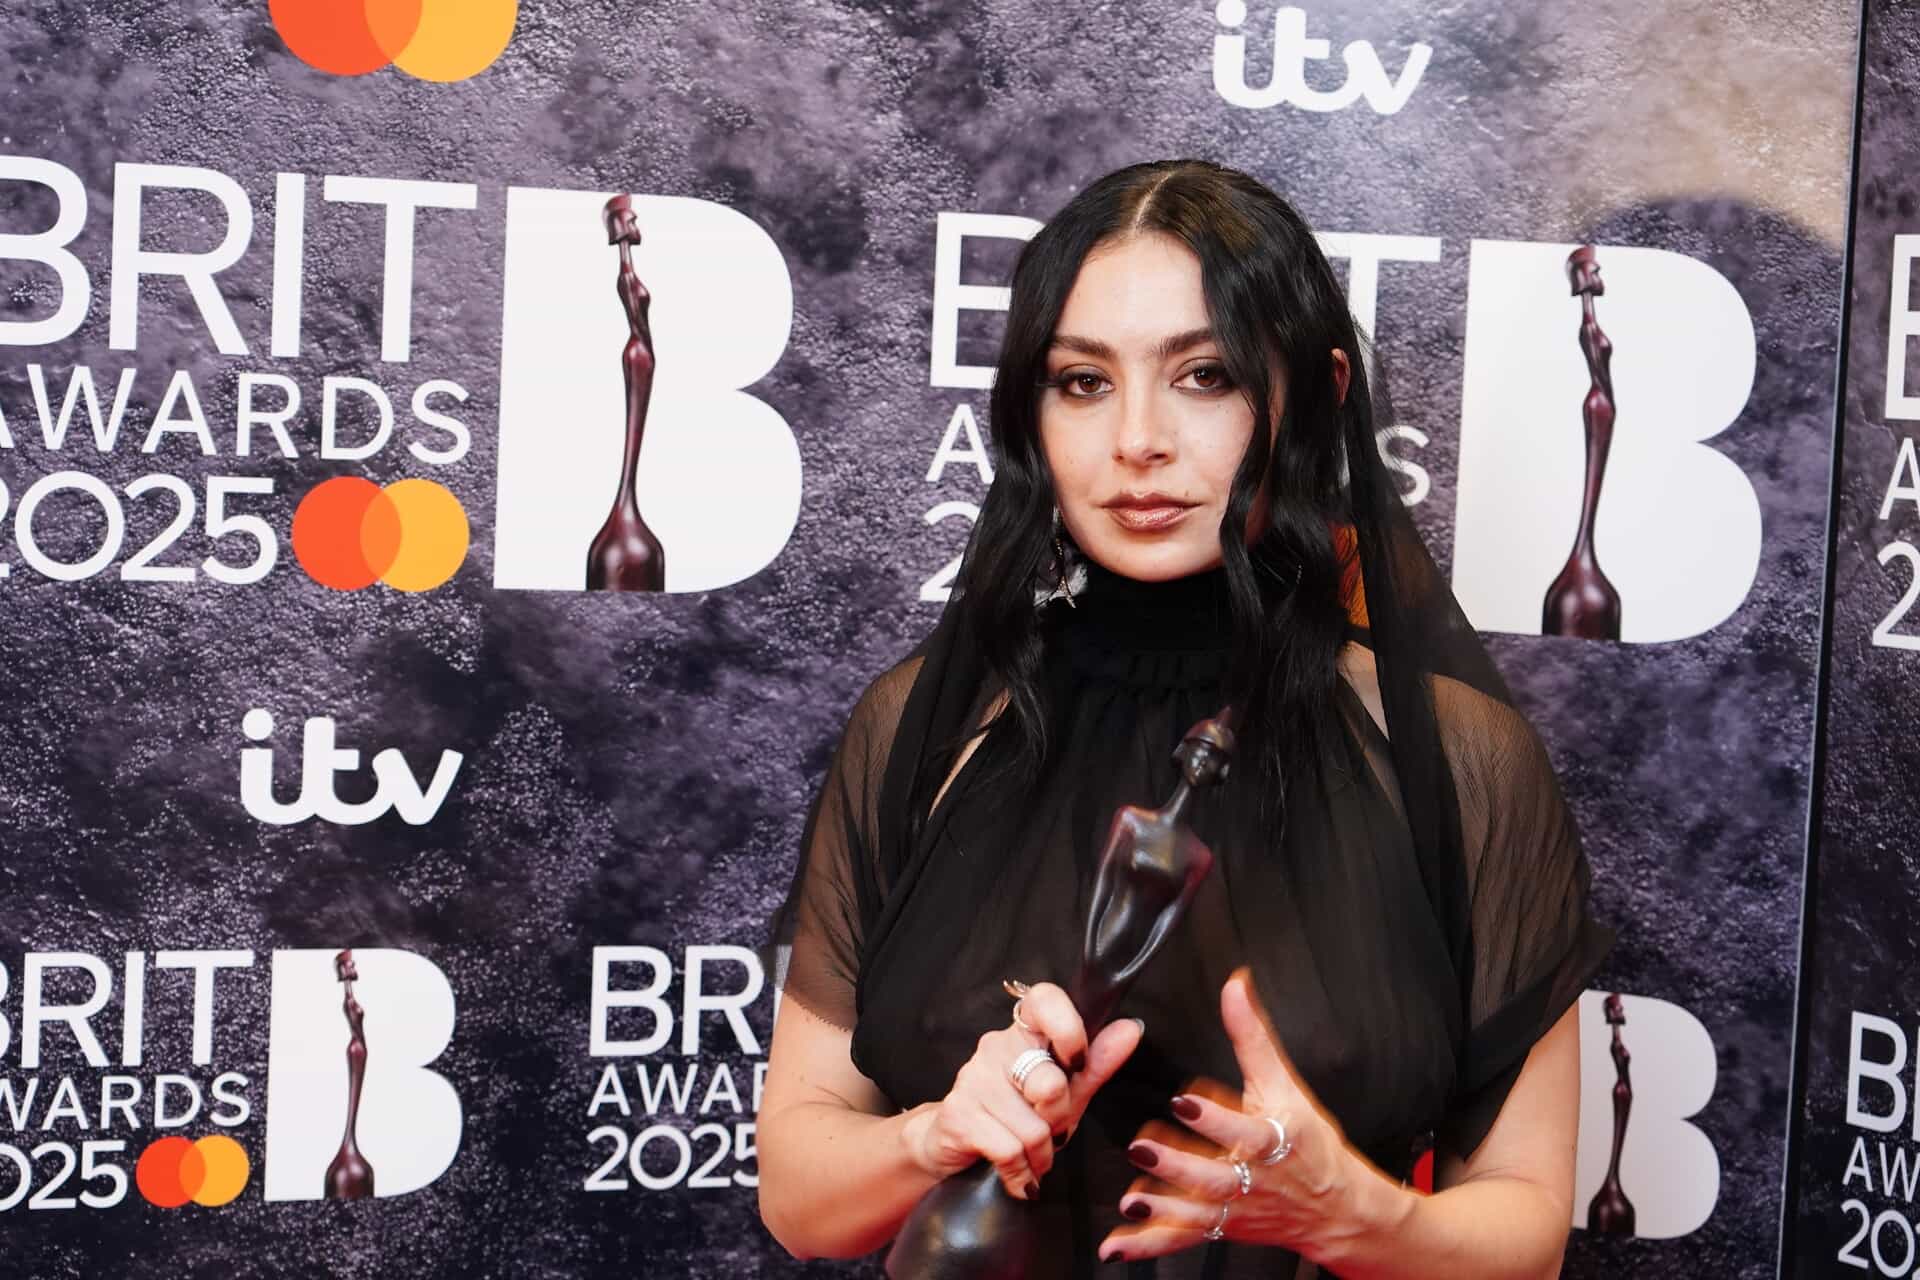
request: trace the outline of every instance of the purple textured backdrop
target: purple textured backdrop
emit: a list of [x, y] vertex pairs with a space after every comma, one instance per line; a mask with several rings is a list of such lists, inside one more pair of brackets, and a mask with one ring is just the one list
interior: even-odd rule
[[[801, 1274], [760, 1229], [750, 1191], [589, 1194], [587, 987], [593, 945], [753, 942], [788, 873], [806, 801], [857, 691], [932, 624], [916, 588], [959, 548], [960, 524], [922, 525], [935, 500], [979, 497], [962, 467], [931, 488], [922, 477], [954, 406], [985, 396], [927, 386], [935, 217], [940, 210], [1048, 215], [1090, 178], [1132, 160], [1197, 153], [1247, 168], [1290, 196], [1321, 229], [1440, 236], [1441, 261], [1382, 270], [1379, 337], [1401, 422], [1429, 432], [1433, 492], [1418, 513], [1439, 558], [1449, 561], [1469, 239], [1595, 239], [1698, 255], [1733, 281], [1753, 314], [1761, 360], [1746, 414], [1715, 442], [1754, 482], [1766, 527], [1759, 578], [1741, 611], [1705, 637], [1648, 647], [1496, 636], [1494, 648], [1561, 768], [1621, 942], [1603, 982], [1684, 1005], [1709, 1027], [1721, 1055], [1715, 1099], [1698, 1119], [1721, 1159], [1721, 1200], [1706, 1227], [1676, 1242], [1574, 1240], [1567, 1274], [1770, 1275], [1778, 1214], [1836, 321], [1853, 34], [1849, 6], [1641, 7], [1318, 3], [1313, 34], [1372, 40], [1395, 70], [1416, 38], [1437, 52], [1410, 104], [1397, 115], [1230, 109], [1210, 85], [1213, 5], [1162, 0], [1126, 6], [928, 3], [527, 3], [506, 55], [476, 79], [434, 86], [386, 70], [352, 81], [312, 71], [285, 52], [261, 0], [30, 5], [0, 16], [6, 152], [58, 160], [85, 180], [92, 214], [74, 249], [94, 274], [94, 306], [76, 337], [0, 361], [0, 401], [18, 446], [0, 462], [10, 492], [63, 465], [121, 484], [147, 471], [274, 476], [262, 513], [283, 533], [299, 494], [332, 474], [426, 475], [453, 489], [474, 523], [473, 553], [452, 583], [421, 595], [317, 588], [289, 555], [259, 586], [47, 581], [18, 569], [0, 585], [1, 954], [16, 1015], [22, 951], [251, 947], [262, 961], [223, 990], [219, 1062], [265, 1074], [266, 951], [346, 944], [414, 949], [445, 970], [461, 1003], [453, 1044], [436, 1065], [460, 1090], [467, 1122], [458, 1160], [430, 1189], [361, 1205], [262, 1202], [260, 1121], [237, 1132], [257, 1163], [254, 1185], [224, 1209], [13, 1212], [3, 1228], [13, 1264], [38, 1277], [199, 1273], [484, 1276]], [[806, 472], [799, 527], [774, 565], [723, 593], [655, 598], [494, 591], [489, 583], [506, 185], [664, 192], [734, 205], [778, 242], [796, 286], [793, 340], [756, 393], [793, 424]], [[298, 460], [205, 458], [176, 437], [154, 454], [42, 448], [24, 372], [27, 363], [138, 367], [135, 440], [174, 368], [193, 370], [215, 423], [232, 421], [232, 369], [291, 375], [313, 397], [324, 373], [462, 383], [474, 450], [453, 468], [422, 468], [395, 445], [361, 466], [315, 459], [309, 423]], [[137, 353], [107, 350], [108, 216], [116, 161], [209, 166], [238, 180], [258, 209], [254, 251], [220, 278], [253, 355], [219, 357], [181, 288], [149, 285]], [[333, 715], [347, 745], [469, 758], [431, 825], [261, 827], [236, 800], [241, 714], [274, 708], [283, 789], [299, 717]], [[379, 363], [380, 212], [319, 200], [325, 173], [477, 182], [478, 209], [420, 215], [411, 365]], [[309, 174], [305, 353], [291, 361], [266, 356], [273, 174]], [[208, 199], [156, 197], [148, 244], [209, 248]], [[48, 552], [76, 559], [99, 537], [82, 503], [56, 498], [38, 522]], [[52, 276], [6, 262], [7, 319], [47, 313]], [[187, 1017], [155, 984], [148, 1060], [183, 1057]], [[45, 191], [0, 183], [0, 231], [47, 225]], [[130, 548], [159, 528], [161, 507], [128, 499]], [[1270, 5], [1252, 4], [1253, 62], [1267, 57]], [[62, 1035], [41, 1074], [81, 1068]]]
[[[1883, 1184], [1882, 1172], [1896, 1162], [1910, 1167], [1916, 1154], [1909, 1122], [1883, 1133], [1847, 1123], [1851, 1024], [1854, 1011], [1899, 1023], [1906, 1038], [1905, 1107], [1913, 1102], [1913, 975], [1920, 958], [1913, 922], [1920, 903], [1913, 844], [1920, 817], [1913, 786], [1920, 761], [1911, 733], [1920, 654], [1873, 643], [1872, 636], [1908, 589], [1910, 565], [1877, 559], [1889, 543], [1920, 539], [1920, 515], [1907, 499], [1895, 502], [1887, 519], [1880, 518], [1902, 440], [1919, 436], [1913, 424], [1885, 412], [1895, 235], [1920, 233], [1920, 182], [1913, 171], [1920, 102], [1912, 87], [1920, 70], [1920, 16], [1911, 5], [1874, 3], [1865, 8], [1852, 240], [1851, 282], [1831, 555], [1832, 597], [1820, 811], [1807, 892], [1799, 1133], [1793, 1173], [1797, 1192], [1783, 1275], [1831, 1275], [1843, 1250], [1871, 1262], [1874, 1247], [1858, 1236], [1865, 1214], [1911, 1218], [1911, 1202]], [[1859, 1105], [1870, 1115], [1889, 1116], [1893, 1099], [1886, 1085], [1868, 1078], [1859, 1089]], [[1903, 1250], [1897, 1228], [1881, 1225], [1880, 1253], [1896, 1266]], [[1885, 1063], [1894, 1047], [1875, 1034], [1862, 1043], [1866, 1061]], [[1868, 1176], [1848, 1171], [1857, 1140], [1863, 1140]], [[1908, 390], [1920, 383], [1911, 343], [1904, 362]], [[1891, 629], [1902, 636], [1914, 631], [1914, 619], [1902, 614]]]

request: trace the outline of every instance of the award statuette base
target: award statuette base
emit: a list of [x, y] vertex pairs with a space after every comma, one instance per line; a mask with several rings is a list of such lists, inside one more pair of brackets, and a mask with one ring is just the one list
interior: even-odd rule
[[936, 1194], [924, 1196], [902, 1228], [886, 1260], [887, 1274], [895, 1280], [1018, 1280], [1036, 1272], [1033, 1204], [1010, 1195], [992, 1165], [982, 1162], [943, 1181]]

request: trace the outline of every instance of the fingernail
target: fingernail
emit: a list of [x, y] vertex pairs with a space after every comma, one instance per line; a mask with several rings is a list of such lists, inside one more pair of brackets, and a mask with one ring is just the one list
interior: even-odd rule
[[1038, 1200], [1040, 1192], [1036, 1182], [1029, 1181], [1026, 1185], [1024, 1192], [1025, 1196], [1028, 1200]]
[[1133, 1022], [1139, 1027], [1141, 1036], [1143, 1039], [1146, 1032], [1146, 1023], [1144, 1019], [1137, 1017], [1132, 1017], [1128, 1019]]
[[1127, 1155], [1131, 1163], [1138, 1167], [1145, 1168], [1154, 1168], [1157, 1164], [1157, 1155], [1151, 1148], [1140, 1142], [1136, 1142], [1129, 1145], [1127, 1149]]
[[1146, 1201], [1134, 1201], [1123, 1207], [1122, 1211], [1124, 1216], [1132, 1220], [1139, 1221], [1147, 1219], [1151, 1216], [1151, 1207]]
[[1086, 1070], [1087, 1060], [1086, 1053], [1082, 1050], [1068, 1065], [1069, 1074], [1077, 1074]]
[[1173, 1098], [1170, 1105], [1174, 1114], [1183, 1120], [1189, 1121], [1198, 1119], [1203, 1113], [1198, 1101], [1182, 1094]]
[[1069, 1131], [1059, 1131], [1052, 1134], [1052, 1143], [1055, 1150], [1059, 1150], [1065, 1146], [1069, 1138]]

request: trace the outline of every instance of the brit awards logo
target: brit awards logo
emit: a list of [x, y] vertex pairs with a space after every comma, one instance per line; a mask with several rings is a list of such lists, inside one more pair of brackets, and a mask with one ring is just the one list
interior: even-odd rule
[[1594, 1233], [1664, 1240], [1689, 1235], [1706, 1223], [1717, 1204], [1721, 1178], [1719, 1157], [1711, 1139], [1695, 1121], [1713, 1100], [1718, 1077], [1718, 1055], [1710, 1032], [1690, 1011], [1661, 999], [1589, 990], [1578, 1001], [1582, 1081], [1572, 1225]]
[[[1678, 253], [1651, 248], [1475, 240], [1470, 257], [1453, 578], [1454, 591], [1476, 628], [1516, 633], [1573, 635], [1645, 643], [1677, 640], [1707, 632], [1728, 619], [1745, 600], [1757, 575], [1762, 546], [1761, 510], [1750, 478], [1712, 441], [1741, 418], [1753, 384], [1758, 351], [1751, 316], [1735, 286], [1709, 264]], [[1605, 293], [1606, 323], [1600, 327], [1596, 300]]]
[[[352, 1199], [405, 1194], [431, 1184], [450, 1167], [460, 1148], [464, 1110], [455, 1088], [434, 1066], [452, 1040], [456, 1002], [446, 974], [428, 958], [400, 949], [274, 951], [265, 966], [247, 949], [27, 953], [0, 961], [0, 1212], [112, 1208], [142, 1199], [156, 1208], [219, 1207], [245, 1195], [259, 1167], [268, 1200]], [[271, 982], [265, 999], [265, 1135], [260, 1132], [260, 1020], [261, 982]]]
[[792, 284], [783, 256], [766, 232], [735, 209], [700, 199], [510, 187], [507, 202], [494, 586], [502, 588], [706, 592], [747, 579], [773, 561], [787, 543], [798, 517], [802, 470], [795, 436], [781, 413], [751, 390], [786, 351], [793, 314]]
[[463, 1119], [460, 1097], [445, 1077], [430, 1068], [450, 1044], [455, 1021], [455, 997], [444, 973], [430, 961], [411, 952], [387, 949], [276, 951], [272, 979], [273, 1020], [268, 1055], [265, 1197], [269, 1200], [348, 1199], [395, 1196], [423, 1188], [444, 1174], [459, 1151]]

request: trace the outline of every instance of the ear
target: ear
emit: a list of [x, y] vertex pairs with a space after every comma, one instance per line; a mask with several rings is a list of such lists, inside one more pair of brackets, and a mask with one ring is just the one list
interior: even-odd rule
[[1347, 355], [1343, 350], [1336, 348], [1331, 352], [1333, 378], [1336, 391], [1336, 405], [1343, 405], [1348, 389], [1351, 377], [1351, 370]]

